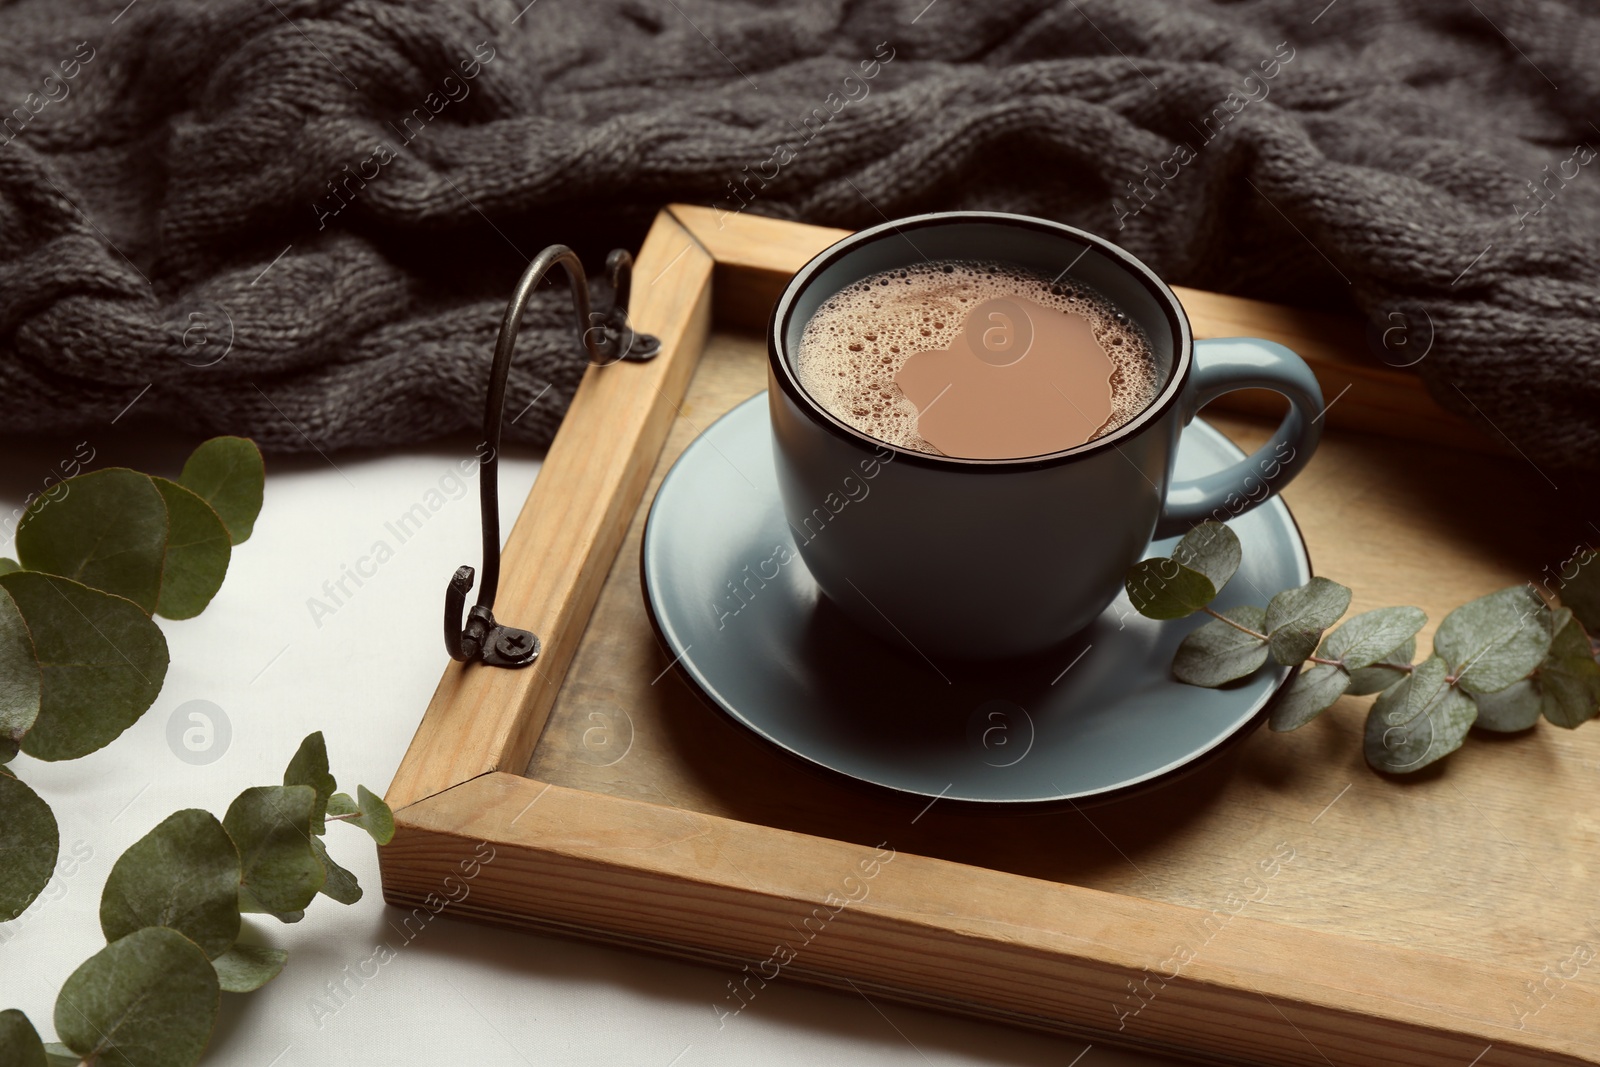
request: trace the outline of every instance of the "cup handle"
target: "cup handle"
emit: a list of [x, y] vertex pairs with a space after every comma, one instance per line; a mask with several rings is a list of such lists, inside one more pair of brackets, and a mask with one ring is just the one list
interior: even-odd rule
[[1227, 521], [1257, 506], [1293, 479], [1311, 458], [1320, 438], [1324, 403], [1319, 384], [1309, 366], [1292, 350], [1275, 342], [1253, 338], [1230, 338], [1194, 341], [1192, 378], [1193, 389], [1185, 424], [1209, 402], [1227, 392], [1249, 388], [1266, 388], [1287, 397], [1291, 407], [1272, 437], [1251, 456], [1223, 470], [1197, 478], [1172, 482], [1154, 535], [1156, 539], [1181, 535], [1206, 518]]

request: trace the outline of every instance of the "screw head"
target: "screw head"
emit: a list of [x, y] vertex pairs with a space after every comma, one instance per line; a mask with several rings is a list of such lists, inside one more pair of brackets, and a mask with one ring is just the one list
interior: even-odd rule
[[510, 657], [519, 657], [527, 653], [532, 647], [533, 642], [532, 635], [525, 632], [509, 630], [504, 630], [496, 638], [496, 649], [503, 655]]

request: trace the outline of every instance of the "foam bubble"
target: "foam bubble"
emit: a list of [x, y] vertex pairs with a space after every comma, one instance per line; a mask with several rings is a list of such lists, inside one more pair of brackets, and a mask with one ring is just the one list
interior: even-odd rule
[[964, 326], [967, 312], [986, 299], [1017, 297], [1089, 319], [1099, 344], [1111, 360], [1112, 415], [1091, 440], [1122, 426], [1148, 407], [1159, 389], [1153, 352], [1140, 327], [1101, 294], [1080, 282], [1056, 283], [1017, 267], [989, 261], [947, 260], [929, 262], [870, 275], [839, 291], [822, 304], [805, 325], [794, 363], [801, 386], [821, 405], [849, 425], [873, 437], [907, 449], [940, 454], [917, 433], [918, 412], [893, 380], [905, 361], [918, 352], [949, 348]]

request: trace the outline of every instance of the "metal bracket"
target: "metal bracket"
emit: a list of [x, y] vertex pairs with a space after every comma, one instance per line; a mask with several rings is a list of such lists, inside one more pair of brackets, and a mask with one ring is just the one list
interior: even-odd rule
[[591, 311], [587, 279], [577, 255], [568, 247], [555, 244], [543, 250], [526, 268], [508, 304], [495, 348], [484, 420], [484, 440], [488, 448], [479, 477], [483, 547], [483, 578], [476, 604], [463, 615], [464, 601], [474, 582], [474, 569], [466, 564], [456, 570], [447, 588], [444, 612], [444, 636], [447, 650], [454, 660], [518, 669], [534, 663], [542, 648], [537, 634], [498, 623], [492, 610], [497, 593], [500, 564], [498, 457], [510, 363], [525, 307], [534, 289], [556, 265], [565, 268], [580, 329], [580, 340], [592, 365], [603, 367], [620, 361], [643, 362], [654, 358], [661, 348], [658, 338], [632, 330], [626, 312], [631, 285], [632, 258], [625, 250], [615, 250], [607, 257], [606, 272], [610, 290], [608, 306], [602, 311]]

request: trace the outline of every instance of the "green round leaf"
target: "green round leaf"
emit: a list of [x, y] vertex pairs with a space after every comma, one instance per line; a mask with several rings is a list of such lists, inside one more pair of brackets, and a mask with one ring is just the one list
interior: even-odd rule
[[305, 738], [286, 769], [283, 780], [284, 785], [304, 785], [312, 787], [316, 792], [316, 799], [311, 818], [311, 829], [314, 834], [321, 835], [326, 831], [325, 816], [328, 803], [336, 788], [336, 781], [329, 771], [329, 764], [324, 736], [319, 730]]
[[[1426, 622], [1427, 615], [1416, 607], [1389, 607], [1372, 610], [1353, 616], [1329, 634], [1321, 654], [1326, 658], [1342, 660], [1347, 670], [1353, 671], [1384, 661], [1409, 664], [1415, 649], [1414, 637]], [[1402, 647], [1407, 648], [1402, 659], [1393, 657]], [[1377, 692], [1388, 685], [1367, 691]]]
[[8, 592], [0, 587], [0, 763], [5, 763], [15, 756], [20, 742], [37, 718], [40, 708], [42, 677], [31, 638], [20, 610]]
[[365, 830], [379, 846], [386, 845], [392, 840], [395, 830], [394, 818], [391, 810], [384, 800], [371, 792], [364, 786], [359, 785], [357, 794], [359, 805], [360, 815], [349, 821]]
[[170, 619], [188, 619], [200, 614], [215, 595], [224, 580], [230, 559], [232, 543], [228, 531], [217, 515], [205, 501], [179, 484], [160, 478], [152, 478], [167, 508], [169, 529], [156, 612]]
[[1537, 676], [1544, 717], [1557, 726], [1574, 728], [1594, 718], [1600, 707], [1600, 665], [1594, 658], [1587, 633], [1572, 611], [1564, 607], [1551, 619], [1555, 632], [1549, 653], [1541, 665]]
[[379, 846], [388, 844], [394, 835], [394, 823], [392, 811], [383, 800], [362, 786], [358, 786], [360, 802], [343, 793], [334, 794], [328, 803], [327, 814], [330, 819], [337, 818], [349, 822], [366, 830]]
[[20, 565], [15, 560], [4, 557], [0, 557], [0, 575], [11, 573], [21, 569]]
[[48, 1042], [44, 1045], [46, 1056], [46, 1061], [49, 1067], [79, 1067], [82, 1062], [82, 1058], [59, 1042]]
[[317, 802], [316, 789], [303, 785], [253, 787], [242, 792], [230, 806], [222, 823], [240, 852], [243, 875], [240, 897], [241, 910], [264, 912], [281, 916], [304, 910], [320, 889], [327, 876], [312, 847], [311, 816]]
[[1213, 596], [1221, 591], [1237, 570], [1242, 558], [1242, 549], [1238, 538], [1230, 528], [1214, 520], [1207, 520], [1194, 526], [1174, 548], [1171, 558], [1181, 565], [1204, 574], [1211, 582], [1214, 588]]
[[1264, 621], [1269, 637], [1272, 656], [1277, 662], [1287, 665], [1299, 664], [1313, 654], [1324, 630], [1338, 620], [1348, 608], [1352, 592], [1346, 587], [1322, 577], [1313, 577], [1305, 586], [1283, 591], [1274, 596], [1267, 606]]
[[100, 909], [100, 924], [109, 943], [150, 925], [173, 928], [200, 947], [209, 959], [218, 957], [236, 941], [240, 926], [238, 900], [241, 872], [239, 853], [221, 824], [208, 811], [189, 809], [174, 813], [129, 848], [116, 861], [104, 887]]
[[[1215, 620], [1190, 633], [1180, 644], [1173, 661], [1173, 672], [1177, 679], [1188, 684], [1207, 687], [1216, 687], [1247, 676], [1262, 666], [1268, 658], [1267, 642], [1221, 620]], [[1223, 616], [1258, 632], [1264, 620], [1264, 609], [1246, 605], [1221, 612]]]
[[23, 739], [22, 750], [35, 758], [51, 761], [83, 757], [114, 740], [150, 707], [160, 690], [168, 667], [168, 646], [158, 626], [132, 602], [66, 579], [29, 570], [0, 577], [0, 587], [9, 593], [24, 617], [41, 671], [41, 701], [37, 720]]
[[321, 838], [312, 838], [312, 847], [327, 874], [326, 879], [320, 890], [321, 893], [343, 904], [352, 905], [362, 899], [363, 893], [356, 876], [336, 863], [327, 852], [324, 842]]
[[1472, 696], [1478, 710], [1475, 725], [1489, 731], [1503, 733], [1518, 732], [1532, 727], [1539, 719], [1542, 707], [1542, 698], [1538, 685], [1531, 679], [1525, 679], [1495, 693]]
[[1550, 648], [1549, 610], [1529, 586], [1514, 586], [1492, 593], [1459, 607], [1443, 619], [1434, 637], [1435, 652], [1446, 660], [1461, 689], [1470, 693], [1493, 693], [1527, 676], [1544, 658]]
[[58, 827], [49, 805], [24, 783], [9, 774], [0, 774], [0, 922], [11, 921], [26, 909], [49, 882], [56, 862], [59, 845]]
[[132, 601], [148, 615], [157, 607], [167, 536], [167, 508], [149, 476], [123, 468], [111, 468], [74, 477], [62, 483], [69, 491], [57, 500], [41, 497], [32, 504], [16, 530], [18, 558], [26, 569], [63, 576]]
[[1186, 617], [1208, 604], [1217, 595], [1212, 581], [1202, 573], [1184, 566], [1171, 558], [1157, 557], [1141, 561], [1129, 569], [1125, 578], [1125, 587], [1131, 603], [1140, 614], [1152, 619], [1169, 620]]
[[217, 437], [202, 443], [187, 460], [178, 481], [197, 495], [213, 509], [227, 529], [234, 544], [242, 543], [252, 534], [254, 523], [262, 505], [264, 486], [264, 465], [260, 452], [252, 441], [238, 437]]
[[282, 950], [245, 944], [234, 944], [230, 950], [212, 961], [222, 990], [226, 992], [241, 993], [254, 991], [273, 979], [282, 971], [288, 955]]
[[219, 983], [213, 967], [199, 948], [176, 931], [162, 927], [147, 927], [111, 944], [82, 964], [66, 981], [58, 996], [53, 1019], [61, 1041], [82, 1057], [92, 1058], [98, 1067], [192, 1067], [202, 1055], [213, 1028], [219, 1005]]
[[1375, 769], [1391, 773], [1407, 773], [1425, 767], [1460, 747], [1474, 722], [1478, 710], [1471, 699], [1446, 680], [1450, 668], [1440, 656], [1434, 656], [1417, 665], [1411, 675], [1381, 695], [1372, 706], [1365, 725], [1364, 750], [1367, 761]]
[[[1350, 670], [1351, 682], [1348, 691], [1350, 695], [1366, 695], [1383, 692], [1409, 675], [1409, 669], [1415, 656], [1416, 644], [1414, 637], [1407, 637], [1403, 643], [1380, 661], [1363, 668]], [[1325, 658], [1337, 658], [1328, 651], [1328, 642], [1325, 642], [1322, 654]]]
[[1306, 724], [1337, 701], [1346, 691], [1350, 683], [1350, 675], [1340, 667], [1326, 664], [1313, 664], [1297, 675], [1274, 706], [1269, 718], [1269, 727], [1276, 731], [1292, 731]]
[[15, 1009], [0, 1010], [0, 1062], [10, 1067], [48, 1067], [44, 1044], [25, 1014]]

